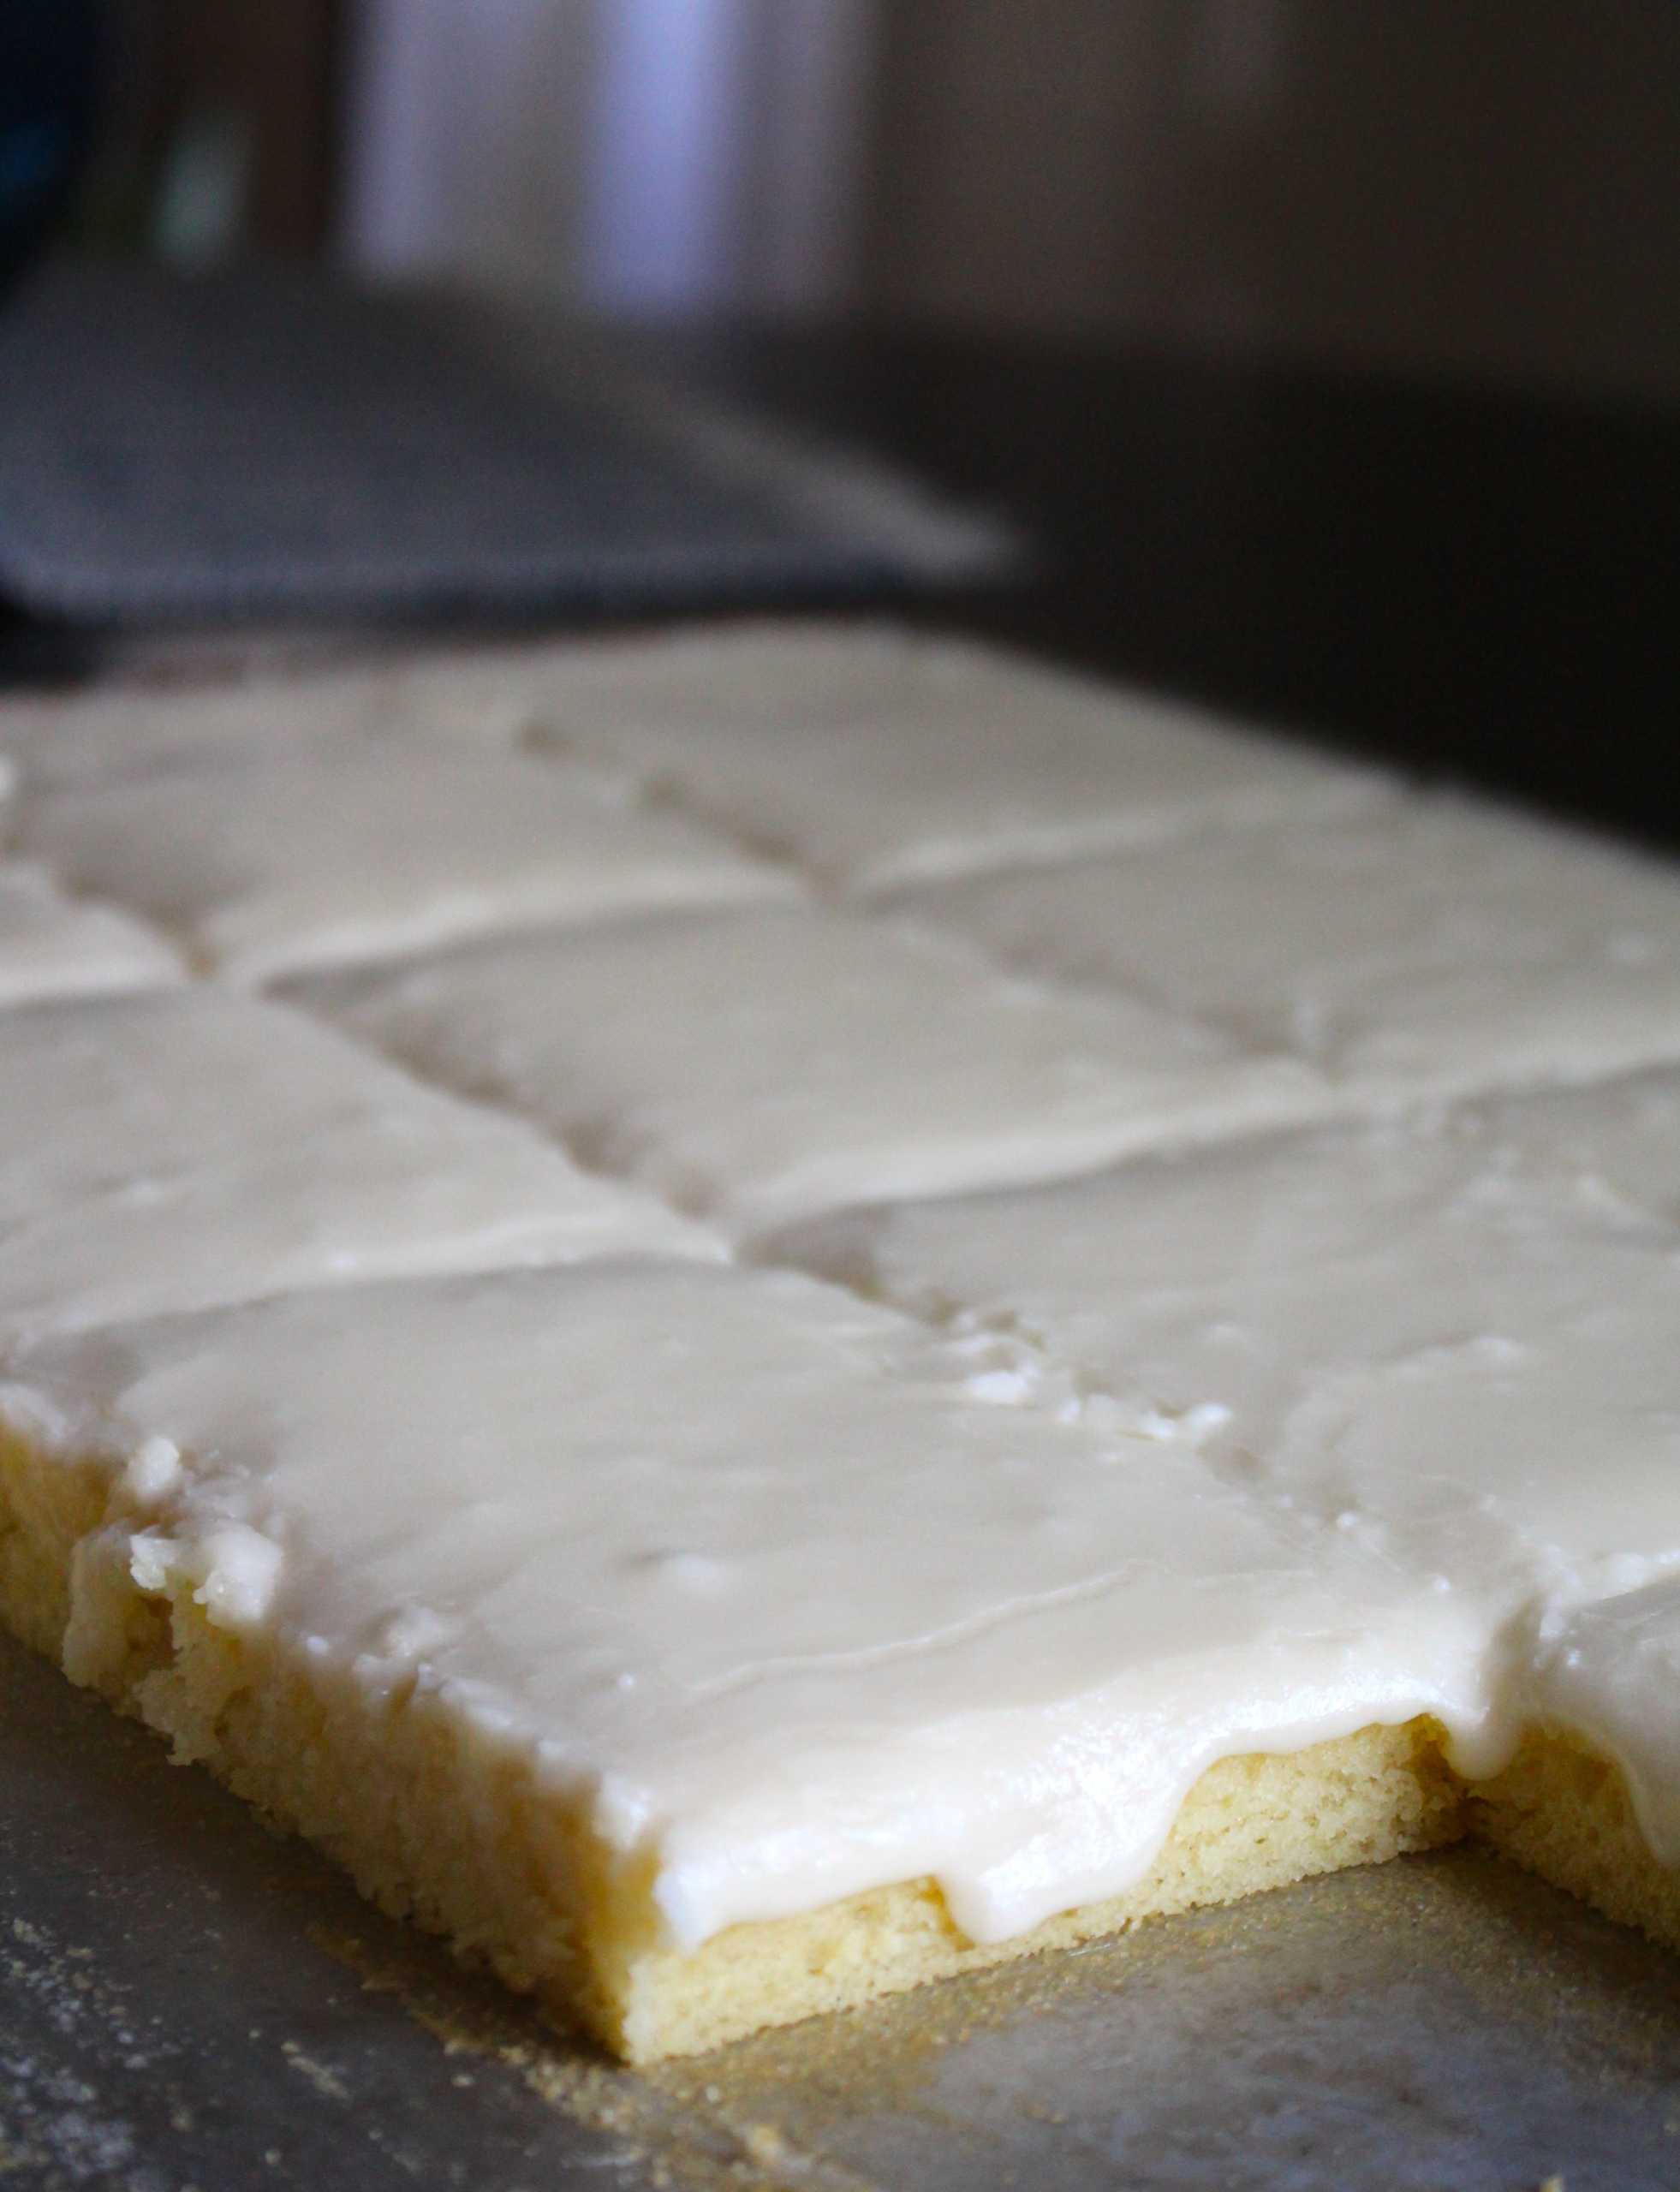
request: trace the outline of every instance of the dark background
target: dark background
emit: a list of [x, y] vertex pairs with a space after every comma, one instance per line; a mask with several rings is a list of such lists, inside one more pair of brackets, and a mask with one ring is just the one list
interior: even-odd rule
[[[1022, 519], [1041, 547], [1031, 582], [935, 606], [1046, 650], [1680, 843], [1680, 10], [1665, 0], [1345, 5], [1345, 0], [119, 0], [104, 10], [104, 62], [74, 200], [60, 211], [59, 247], [143, 254], [187, 271], [279, 257], [362, 283], [426, 282], [509, 305], [612, 319], [676, 375], [890, 453]], [[98, 666], [98, 636], [10, 616], [0, 658], [14, 676]]]

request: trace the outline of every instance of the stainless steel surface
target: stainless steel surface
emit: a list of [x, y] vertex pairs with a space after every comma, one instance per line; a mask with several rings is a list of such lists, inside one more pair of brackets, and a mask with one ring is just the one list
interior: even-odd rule
[[0, 2183], [10, 2192], [92, 2184], [146, 2192], [470, 2187], [473, 2192], [533, 2192], [562, 2182], [640, 2188], [784, 2183], [825, 2192], [977, 2192], [986, 2187], [1256, 2188], [1514, 2192], [1560, 2177], [1569, 2192], [1635, 2192], [1680, 2185], [1680, 1963], [1492, 1861], [1465, 1850], [1386, 1867], [1143, 1929], [1129, 1940], [1026, 1965], [638, 2078], [559, 2043], [509, 1998], [372, 1911], [307, 1850], [269, 1834], [195, 1771], [172, 1768], [152, 1741], [9, 1644], [0, 1645]]

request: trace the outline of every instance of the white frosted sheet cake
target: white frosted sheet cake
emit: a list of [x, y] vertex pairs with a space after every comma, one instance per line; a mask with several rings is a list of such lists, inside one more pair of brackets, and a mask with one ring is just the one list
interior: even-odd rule
[[1657, 864], [969, 646], [879, 631], [754, 627], [419, 660], [212, 694], [33, 705], [0, 733], [21, 763], [10, 826], [40, 871], [0, 878], [0, 1618], [351, 1869], [365, 1890], [638, 2061], [1469, 1832], [1680, 1945], [1680, 896]]
[[520, 1265], [638, 1250], [707, 1255], [721, 1253], [706, 1235], [633, 1187], [587, 1176], [528, 1128], [433, 1091], [284, 1008], [196, 986], [129, 998], [42, 1004], [0, 1015], [0, 1335], [17, 1336], [389, 1275]]
[[415, 950], [462, 936], [539, 921], [586, 920], [639, 908], [789, 893], [789, 879], [679, 817], [634, 807], [590, 776], [557, 763], [417, 737], [403, 744], [376, 737], [293, 748], [283, 743], [237, 767], [186, 770], [24, 793], [18, 819], [19, 840], [75, 885], [142, 913], [176, 936], [200, 967], [249, 985], [296, 969]]
[[825, 1205], [1065, 1173], [1141, 1147], [1249, 1129], [1319, 1109], [1324, 1095], [1314, 1075], [1293, 1061], [1258, 1056], [1192, 1018], [1129, 998], [1093, 999], [1009, 975], [964, 945], [852, 913], [790, 908], [599, 926], [591, 931], [511, 938], [450, 956], [306, 985], [295, 994], [345, 1028], [450, 1086], [506, 1104], [546, 1125], [598, 1165], [644, 1180], [677, 1203], [748, 1230]]
[[[1526, 1729], [1553, 1712], [1565, 1677], [1570, 1725], [1627, 1766], [1663, 1861], [1680, 1863], [1680, 1720], [1647, 1718], [1635, 1745], [1622, 1680], [1637, 1671], [1647, 1627], [1680, 1603], [1680, 1227], [1650, 1199], [1608, 1194], [1584, 1100], [1568, 1137], [1551, 1120], [1528, 1133], [1518, 1103], [1425, 1129], [1367, 1127], [1280, 1136], [1001, 1198], [965, 1198], [848, 1214], [783, 1239], [772, 1251], [935, 1321], [956, 1338], [1032, 1335], [1026, 1351], [1075, 1417], [1156, 1439], [1164, 1457], [1190, 1453], [1261, 1506], [1356, 1546], [1391, 1571], [1427, 1579], [1441, 1606], [1456, 1608], [1467, 1651], [1457, 1695], [1480, 1701], [1451, 1732], [1463, 1771], [1482, 1780], [1507, 1765]], [[1584, 1622], [1596, 1640], [1598, 1696], [1559, 1640]], [[1606, 1120], [1613, 1144], [1639, 1119], [1622, 1094]], [[1617, 1664], [1609, 1641], [1630, 1629], [1639, 1645]]]
[[418, 735], [462, 736], [477, 745], [513, 744], [527, 718], [515, 667], [531, 651], [514, 655], [426, 656], [419, 669], [409, 654], [343, 667], [292, 664], [208, 684], [161, 681], [124, 691], [79, 688], [44, 694], [9, 693], [0, 697], [0, 742], [36, 790], [60, 789], [187, 770], [236, 767], [308, 744], [323, 746], [387, 733], [406, 741]]
[[[128, 1678], [134, 1589], [178, 1595], [206, 1630], [205, 1666], [152, 1685], [148, 1708], [192, 1750], [203, 1743], [211, 1659], [325, 1698], [338, 1841], [375, 1865], [369, 1798], [344, 1768], [397, 1701], [450, 1762], [451, 1797], [485, 1839], [464, 1879], [428, 1872], [423, 1888], [462, 1932], [499, 1923], [497, 1786], [518, 1788], [523, 1849], [575, 1846], [533, 1957], [581, 1939], [601, 2023], [632, 2052], [656, 2052], [672, 2016], [665, 1956], [924, 1875], [969, 1940], [998, 1944], [1141, 1878], [1200, 1772], [1232, 1749], [1296, 1746], [1457, 1704], [1455, 1614], [1419, 1581], [1367, 1569], [1352, 1541], [1313, 1538], [1230, 1490], [1191, 1451], [1166, 1455], [1123, 1434], [1060, 1421], [975, 1357], [886, 1310], [802, 1278], [642, 1261], [366, 1290], [354, 1306], [319, 1294], [14, 1350], [9, 1408], [44, 1452], [93, 1461], [111, 1486], [106, 1521], [83, 1554], [69, 1636], [71, 1671], [106, 1684]], [[256, 1729], [241, 1740], [250, 1786], [271, 1772], [283, 1816], [287, 1767]]]
[[1254, 1045], [1292, 1052], [1368, 1105], [1385, 1105], [1488, 1085], [1582, 1078], [1680, 1054], [1680, 881], [1665, 867], [1590, 837], [1445, 797], [1385, 801], [1359, 819], [1301, 822], [1041, 868], [1022, 869], [909, 892], [894, 902], [900, 910], [983, 944], [1024, 973], [1174, 1001]]
[[114, 908], [72, 897], [58, 888], [39, 864], [0, 860], [0, 1007], [54, 996], [117, 992], [174, 983], [184, 980], [186, 972], [181, 956], [161, 934]]
[[724, 657], [725, 703], [681, 704], [681, 676], [709, 685], [706, 658], [676, 654], [677, 676], [660, 673], [657, 653], [572, 692], [561, 688], [532, 727], [538, 742], [594, 758], [832, 885], [856, 887], [1177, 837], [1205, 829], [1360, 808], [1388, 788], [1379, 774], [1252, 736], [1178, 705], [1105, 687], [972, 645], [875, 634], [853, 642], [849, 664], [833, 640], [818, 634], [780, 643], [753, 678], [745, 646]]

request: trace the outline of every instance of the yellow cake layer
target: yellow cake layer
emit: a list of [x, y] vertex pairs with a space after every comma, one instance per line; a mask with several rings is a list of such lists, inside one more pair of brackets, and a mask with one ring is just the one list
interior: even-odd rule
[[1680, 1948], [1680, 1872], [1658, 1861], [1639, 1827], [1625, 1778], [1619, 1768], [1564, 1729], [1531, 1730], [1506, 1771], [1473, 1790], [1468, 1809], [1469, 1831], [1534, 1873], [1665, 1945]]

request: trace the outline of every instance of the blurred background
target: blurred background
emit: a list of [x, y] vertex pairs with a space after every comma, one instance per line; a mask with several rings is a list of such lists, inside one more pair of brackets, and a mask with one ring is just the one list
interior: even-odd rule
[[[873, 606], [963, 622], [1055, 655], [1680, 843], [1680, 6], [1669, 0], [0, 0], [0, 260], [49, 215], [84, 278], [0, 318], [0, 676], [98, 667], [86, 635], [152, 610], [547, 619], [724, 607]], [[396, 312], [413, 298], [449, 301], [452, 360]], [[1035, 552], [1004, 570], [991, 512]], [[51, 128], [21, 93], [49, 76], [58, 88]], [[130, 285], [87, 284], [90, 255]]]
[[202, 266], [247, 250], [316, 256], [379, 276], [439, 275], [621, 313], [806, 316], [1143, 337], [1159, 344], [1649, 396], [1680, 392], [1680, 8], [1650, 0], [116, 0], [116, 47], [80, 218], [86, 233]]

